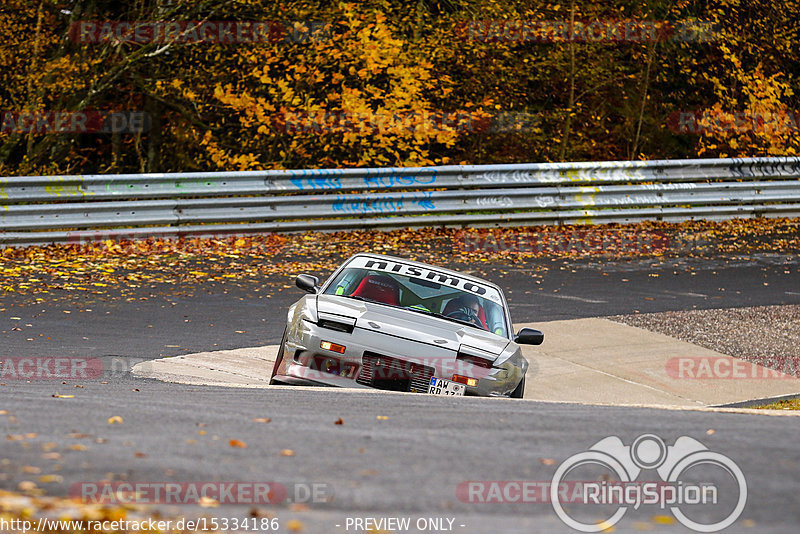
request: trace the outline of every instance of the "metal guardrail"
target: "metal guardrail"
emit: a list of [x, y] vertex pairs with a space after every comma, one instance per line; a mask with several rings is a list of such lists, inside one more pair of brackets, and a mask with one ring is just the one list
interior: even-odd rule
[[22, 245], [59, 242], [81, 242], [111, 238], [198, 236], [283, 231], [330, 230], [456, 225], [550, 224], [629, 222], [647, 220], [680, 221], [693, 218], [720, 219], [739, 217], [800, 216], [800, 158], [749, 158], [739, 159], [671, 160], [640, 162], [592, 162], [408, 168], [351, 169], [25, 177], [0, 178], [0, 245]]

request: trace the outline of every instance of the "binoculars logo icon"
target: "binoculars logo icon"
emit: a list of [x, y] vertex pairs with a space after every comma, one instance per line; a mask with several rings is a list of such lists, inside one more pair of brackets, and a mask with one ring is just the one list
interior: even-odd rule
[[[581, 532], [600, 532], [619, 522], [631, 506], [637, 508], [642, 504], [660, 504], [662, 508], [669, 506], [670, 511], [682, 525], [699, 532], [716, 532], [733, 524], [743, 511], [747, 498], [747, 484], [741, 469], [727, 456], [710, 450], [697, 440], [687, 436], [680, 436], [672, 446], [667, 446], [661, 438], [652, 434], [642, 434], [627, 447], [618, 436], [610, 436], [594, 444], [590, 449], [567, 458], [557, 469], [550, 486], [550, 500], [556, 513], [565, 524]], [[584, 483], [583, 503], [588, 504], [598, 504], [619, 503], [619, 507], [609, 518], [602, 522], [583, 523], [569, 515], [562, 504], [559, 490], [567, 475], [577, 468], [591, 465], [600, 466], [613, 472], [618, 477], [619, 483], [615, 488], [621, 491], [610, 491], [605, 483]], [[717, 504], [717, 486], [685, 483], [679, 479], [690, 469], [705, 464], [720, 467], [738, 483], [738, 499], [732, 511], [725, 518], [713, 523], [701, 523], [691, 519], [680, 509], [680, 505], [693, 504]], [[642, 470], [654, 470], [658, 473], [661, 482], [635, 483]]]

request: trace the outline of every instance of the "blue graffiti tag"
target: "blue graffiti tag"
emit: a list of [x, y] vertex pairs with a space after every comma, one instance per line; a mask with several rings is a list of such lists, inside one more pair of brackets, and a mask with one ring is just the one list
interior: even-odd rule
[[368, 176], [364, 176], [364, 183], [368, 186], [378, 188], [387, 188], [395, 186], [427, 185], [435, 182], [437, 177], [437, 170], [432, 170], [428, 172], [421, 171], [416, 174], [391, 174]]
[[416, 195], [412, 198], [398, 197], [378, 197], [368, 200], [348, 200], [347, 197], [339, 196], [332, 206], [333, 212], [358, 213], [390, 213], [404, 210], [404, 202], [407, 201], [420, 207], [425, 210], [434, 210], [435, 206], [432, 199], [432, 192], [425, 192]]
[[324, 190], [341, 189], [342, 185], [340, 179], [337, 177], [299, 177], [297, 178], [290, 178], [291, 183], [300, 190], [310, 189], [315, 190]]
[[432, 198], [433, 192], [424, 192], [420, 194], [423, 198], [417, 199], [413, 201], [420, 207], [426, 210], [435, 210], [435, 205]]

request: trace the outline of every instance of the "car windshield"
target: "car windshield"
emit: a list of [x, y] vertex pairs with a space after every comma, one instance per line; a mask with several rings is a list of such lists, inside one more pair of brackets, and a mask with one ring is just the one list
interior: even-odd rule
[[324, 293], [355, 298], [404, 308], [424, 314], [436, 316], [508, 337], [508, 333], [502, 299], [498, 290], [490, 286], [433, 269], [391, 260], [364, 258], [359, 257], [350, 262], [326, 288]]

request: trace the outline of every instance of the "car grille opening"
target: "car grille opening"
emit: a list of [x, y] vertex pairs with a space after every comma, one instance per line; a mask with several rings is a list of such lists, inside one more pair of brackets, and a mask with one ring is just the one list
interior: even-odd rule
[[435, 369], [421, 364], [369, 352], [365, 352], [362, 359], [362, 367], [356, 381], [360, 384], [384, 390], [426, 393]]
[[354, 325], [329, 319], [319, 319], [318, 324], [320, 327], [346, 333], [352, 333], [354, 329]]

